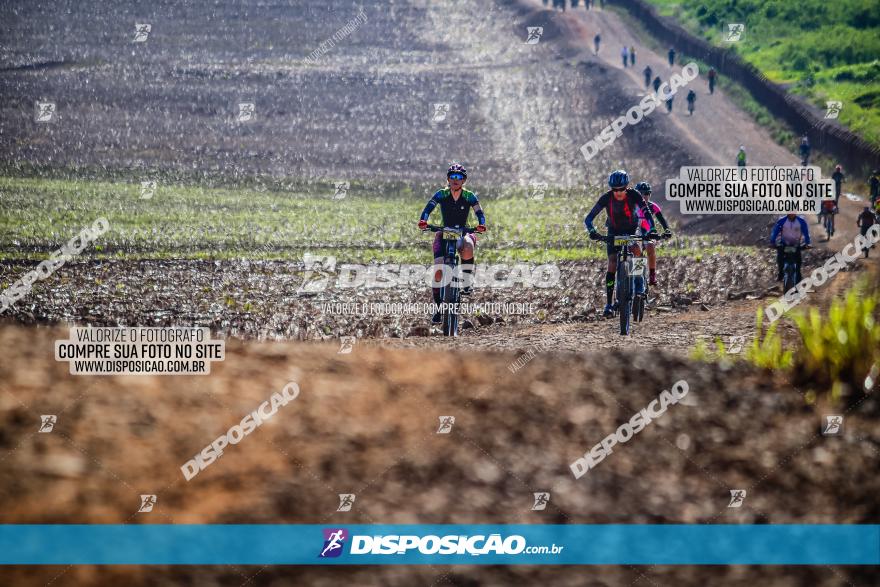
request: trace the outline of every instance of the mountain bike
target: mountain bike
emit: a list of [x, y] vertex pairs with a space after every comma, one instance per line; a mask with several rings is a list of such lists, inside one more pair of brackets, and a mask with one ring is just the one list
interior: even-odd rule
[[802, 260], [800, 252], [805, 249], [810, 248], [809, 245], [777, 245], [777, 248], [782, 250], [783, 258], [783, 292], [788, 292], [798, 284], [802, 280], [801, 267]]
[[646, 281], [647, 265], [647, 258], [643, 256], [635, 256], [630, 247], [653, 241], [656, 236], [621, 235], [617, 236], [610, 235], [603, 237], [605, 241], [619, 248], [617, 252], [617, 265], [615, 291], [615, 306], [619, 315], [621, 335], [629, 335], [631, 330], [631, 323], [633, 319], [637, 322], [641, 322], [644, 316], [644, 311], [647, 298], [647, 285]]
[[457, 337], [459, 329], [459, 306], [461, 298], [461, 291], [465, 286], [461, 273], [457, 269], [459, 265], [458, 246], [461, 239], [467, 234], [471, 234], [476, 231], [472, 228], [462, 228], [428, 225], [426, 231], [442, 233], [441, 240], [441, 249], [444, 259], [444, 264], [447, 268], [443, 276], [440, 289], [440, 297], [441, 303], [440, 310], [443, 335]]
[[826, 240], [830, 240], [833, 235], [835, 231], [835, 219], [834, 221], [835, 213], [832, 211], [826, 211], [824, 214], [824, 227], [827, 235]]

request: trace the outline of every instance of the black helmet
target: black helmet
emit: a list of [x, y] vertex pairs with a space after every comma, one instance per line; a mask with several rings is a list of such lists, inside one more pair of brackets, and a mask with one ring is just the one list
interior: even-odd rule
[[627, 186], [630, 182], [630, 178], [625, 170], [615, 170], [610, 174], [608, 182], [609, 186], [613, 189]]
[[645, 182], [641, 182], [635, 185], [635, 190], [639, 192], [644, 195], [647, 194], [651, 194], [652, 190], [650, 183]]
[[464, 179], [467, 179], [467, 170], [461, 165], [457, 163], [453, 163], [447, 170], [447, 178], [454, 173], [458, 173], [463, 175]]

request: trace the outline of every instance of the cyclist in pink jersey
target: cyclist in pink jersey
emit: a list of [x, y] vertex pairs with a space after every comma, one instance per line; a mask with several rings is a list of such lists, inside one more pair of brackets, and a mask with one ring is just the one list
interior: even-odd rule
[[[641, 193], [653, 216], [658, 220], [664, 231], [661, 238], [671, 238], [672, 234], [667, 222], [663, 216], [660, 207], [650, 199], [651, 195], [651, 186], [646, 182], [640, 182], [635, 187], [636, 191]], [[649, 285], [656, 285], [656, 252], [654, 243], [646, 243], [646, 249], [648, 258], [649, 272]], [[644, 233], [650, 230], [651, 226], [645, 217], [642, 209], [638, 208], [636, 212], [639, 220], [639, 226]]]

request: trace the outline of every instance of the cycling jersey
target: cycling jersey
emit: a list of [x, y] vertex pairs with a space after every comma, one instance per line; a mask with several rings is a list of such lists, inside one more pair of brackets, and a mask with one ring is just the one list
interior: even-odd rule
[[[646, 201], [652, 213], [660, 223], [664, 230], [668, 230], [668, 225], [662, 214], [660, 206], [652, 201]], [[646, 219], [642, 208], [638, 208], [636, 213], [639, 220], [639, 225], [643, 232], [648, 232], [651, 228], [651, 226]]]
[[864, 229], [868, 228], [877, 222], [874, 214], [870, 211], [863, 211], [858, 218], [858, 223], [859, 227]]
[[609, 234], [626, 235], [631, 235], [635, 233], [639, 225], [639, 218], [636, 210], [640, 208], [644, 210], [645, 218], [649, 223], [649, 230], [655, 226], [652, 212], [646, 207], [646, 203], [642, 195], [634, 189], [630, 188], [626, 190], [626, 198], [619, 200], [613, 197], [613, 192], [609, 190], [600, 197], [584, 220], [586, 228], [590, 232], [596, 231], [592, 221], [603, 209], [607, 215], [606, 226], [609, 230]]
[[775, 245], [781, 234], [783, 244], [791, 246], [799, 245], [803, 237], [804, 244], [808, 245], [811, 243], [808, 225], [804, 218], [796, 216], [794, 220], [789, 220], [787, 216], [783, 216], [777, 221], [772, 230], [770, 238], [770, 242]]
[[427, 203], [421, 215], [421, 219], [427, 221], [434, 208], [439, 204], [444, 227], [466, 227], [469, 214], [472, 207], [480, 225], [485, 225], [485, 217], [477, 197], [473, 192], [463, 189], [458, 200], [454, 199], [449, 188], [445, 188], [437, 191]]

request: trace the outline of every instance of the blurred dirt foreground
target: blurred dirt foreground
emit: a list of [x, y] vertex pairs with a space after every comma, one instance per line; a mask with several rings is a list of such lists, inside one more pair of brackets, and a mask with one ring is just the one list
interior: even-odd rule
[[[4, 523], [757, 523], [877, 523], [879, 480], [867, 463], [876, 462], [880, 431], [856, 412], [846, 414], [842, 436], [821, 436], [819, 413], [805, 405], [800, 392], [742, 364], [717, 367], [658, 352], [588, 354], [540, 352], [514, 375], [508, 367], [522, 352], [461, 353], [355, 345], [350, 354], [340, 354], [338, 345], [227, 341], [227, 358], [204, 377], [71, 377], [67, 363], [54, 362], [53, 341], [67, 337], [67, 328], [0, 327], [0, 347], [8, 350], [0, 366], [0, 506]], [[357, 584], [508, 584], [549, 579], [555, 584], [629, 584], [645, 574], [634, 567], [591, 569], [596, 583], [584, 583], [582, 569], [537, 567], [440, 569], [416, 567], [339, 569], [272, 567], [252, 579], [258, 584], [332, 584], [358, 576]], [[23, 567], [0, 570], [0, 585], [44, 584], [63, 571], [57, 584], [113, 583], [123, 576], [134, 584], [242, 584], [260, 569], [177, 567], [147, 569]], [[762, 578], [763, 584], [840, 584], [841, 577], [866, 577], [870, 569], [677, 567], [650, 570], [651, 584], [724, 577], [739, 585]], [[689, 395], [577, 481], [568, 465], [681, 378], [689, 383]], [[299, 384], [300, 395], [187, 483], [180, 466], [292, 380]], [[543, 511], [531, 511], [535, 491], [551, 491], [550, 505]], [[728, 508], [731, 488], [748, 490], [742, 508]], [[157, 502], [151, 513], [138, 513], [141, 494], [156, 494]], [[358, 496], [350, 512], [337, 512], [340, 492]], [[38, 433], [42, 414], [58, 415], [52, 433]], [[441, 415], [456, 417], [450, 434], [437, 434]]]

